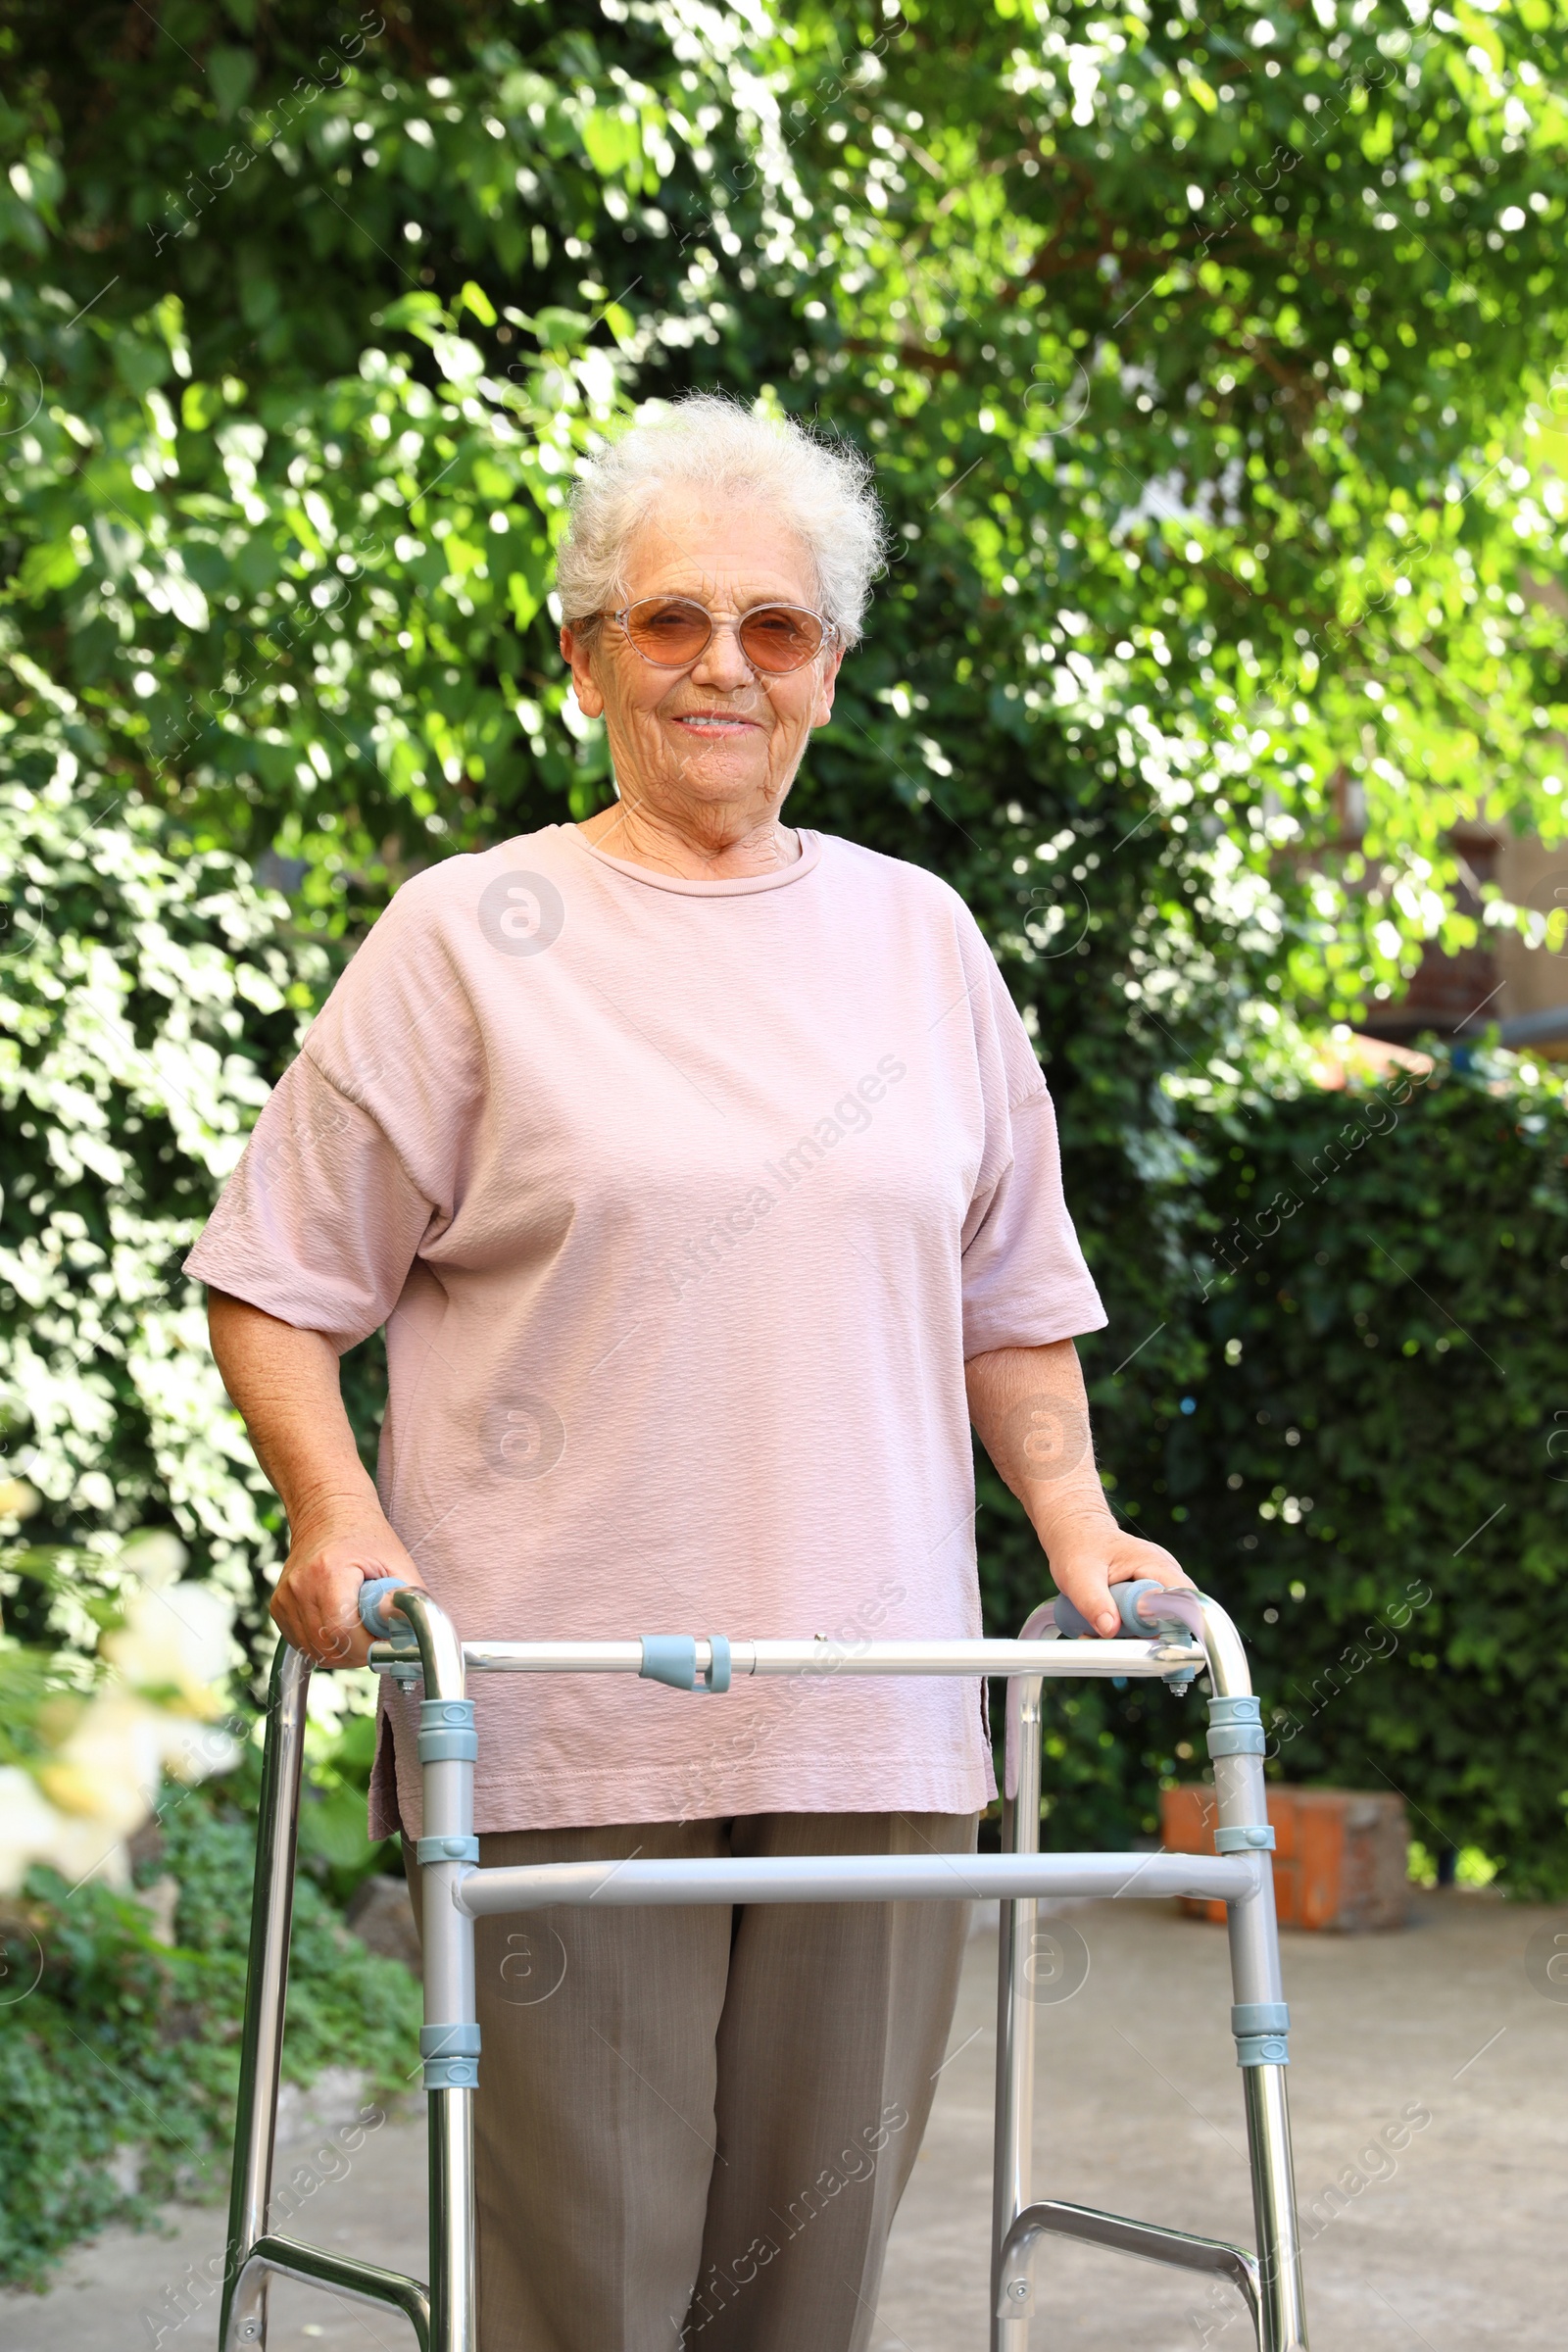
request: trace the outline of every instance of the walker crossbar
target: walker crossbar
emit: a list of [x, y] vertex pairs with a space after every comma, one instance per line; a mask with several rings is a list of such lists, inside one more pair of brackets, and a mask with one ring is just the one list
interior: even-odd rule
[[[302, 2245], [280, 2237], [266, 2236], [258, 2241], [246, 2259], [240, 2284], [258, 2287], [267, 2277], [285, 2277], [306, 2285], [324, 2285], [337, 2296], [401, 2309], [413, 2325], [420, 2352], [430, 2352], [430, 2307], [428, 2294], [417, 2281], [352, 2258]], [[240, 2340], [248, 2343], [262, 2340], [258, 2333], [246, 2333], [242, 2326]]]
[[1028, 2307], [1033, 2292], [1028, 2268], [1036, 2241], [1044, 2234], [1057, 2234], [1164, 2264], [1230, 2278], [1245, 2298], [1256, 2328], [1260, 2302], [1258, 2265], [1254, 2256], [1223, 2242], [1060, 2201], [1048, 2201], [1029, 2206], [1016, 2218], [1003, 2244], [1000, 2267], [997, 2318], [1006, 2321]]
[[947, 1855], [872, 1855], [597, 1862], [469, 1870], [460, 1880], [455, 1900], [471, 1918], [517, 1913], [563, 1904], [608, 1906], [720, 1903], [1008, 1899], [1023, 1896], [1076, 1896], [1107, 1899], [1172, 1897], [1242, 1902], [1256, 1896], [1256, 1865], [1251, 1859], [1156, 1854]]
[[[1034, 2254], [1045, 2235], [1063, 2235], [1231, 2280], [1247, 2300], [1260, 2352], [1307, 2352], [1285, 2082], [1289, 2015], [1283, 1999], [1262, 1771], [1263, 1734], [1240, 1638], [1215, 1602], [1144, 1584], [1114, 1588], [1126, 1638], [1076, 1640], [1084, 1624], [1063, 1601], [1035, 1612], [1018, 1641], [858, 1642], [659, 1636], [624, 1642], [463, 1643], [428, 1593], [379, 1579], [360, 1595], [376, 1670], [423, 1687], [417, 1744], [423, 1783], [421, 1869], [425, 2022], [419, 2037], [429, 2114], [429, 2284], [285, 2239], [268, 2230], [310, 1662], [285, 1644], [274, 1659], [264, 1768], [220, 2352], [266, 2344], [268, 2280], [278, 2274], [403, 2310], [423, 2352], [477, 2352], [471, 2112], [480, 2054], [473, 1967], [473, 1920], [556, 1906], [1001, 1898], [992, 2299], [992, 2352], [1027, 2352]], [[623, 1673], [720, 1697], [738, 1678], [765, 1674], [1008, 1677], [1006, 1797], [1002, 1853], [649, 1860], [480, 1869], [471, 1813], [477, 1739], [466, 1672]], [[1037, 1909], [1042, 1897], [1164, 1898], [1179, 1894], [1227, 1903], [1234, 2000], [1230, 2019], [1243, 2080], [1258, 2253], [1152, 2224], [1031, 2197], [1036, 1983], [1046, 1943]], [[1216, 1855], [1039, 1854], [1042, 1693], [1047, 1679], [1110, 1675], [1187, 1683], [1206, 1671], [1217, 1819]]]
[[[1040, 1677], [1047, 1678], [1163, 1678], [1176, 1667], [1202, 1670], [1202, 1652], [1189, 1642], [1116, 1640], [1064, 1645], [1054, 1638], [1046, 1641], [848, 1642], [834, 1640], [727, 1642], [732, 1677], [811, 1675]], [[590, 1642], [472, 1642], [462, 1645], [468, 1673], [594, 1673], [648, 1674], [643, 1641]], [[377, 1642], [369, 1653], [372, 1666], [386, 1672], [409, 1654]], [[699, 1676], [710, 1667], [711, 1638], [690, 1638]]]

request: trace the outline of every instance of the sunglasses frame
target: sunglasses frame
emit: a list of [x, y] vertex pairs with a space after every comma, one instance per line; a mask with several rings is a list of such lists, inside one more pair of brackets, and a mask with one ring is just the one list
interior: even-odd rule
[[[709, 650], [721, 625], [733, 628], [741, 655], [755, 674], [764, 677], [796, 675], [839, 640], [837, 625], [815, 610], [776, 600], [758, 605], [742, 614], [721, 619], [697, 599], [681, 596], [651, 596], [617, 611], [598, 613], [598, 617], [614, 621], [634, 653], [649, 665], [673, 673], [693, 667]], [[702, 646], [685, 662], [662, 662], [638, 646], [628, 626], [629, 615], [646, 605], [680, 605], [706, 616], [710, 631]], [[773, 612], [804, 615], [817, 621], [823, 632], [821, 642], [804, 661], [784, 669], [768, 669], [755, 662], [746, 650], [739, 632], [756, 615]]]

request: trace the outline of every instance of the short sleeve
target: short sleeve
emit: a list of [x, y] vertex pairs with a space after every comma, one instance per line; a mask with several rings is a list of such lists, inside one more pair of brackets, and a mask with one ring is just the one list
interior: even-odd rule
[[342, 1353], [379, 1328], [397, 1301], [416, 1251], [432, 1222], [433, 1204], [420, 1195], [375, 1118], [339, 1091], [306, 1052], [295, 1061], [270, 1099], [208, 1225], [185, 1262], [185, 1272], [291, 1325], [323, 1333]]
[[473, 1080], [471, 1019], [440, 946], [439, 928], [421, 919], [416, 883], [398, 895], [342, 975], [296, 1059], [273, 1092], [184, 1270], [295, 1327], [319, 1331], [343, 1352], [379, 1327], [397, 1304], [417, 1252], [450, 1222], [460, 1197]]
[[970, 1001], [986, 1125], [981, 1165], [961, 1239], [964, 1359], [1002, 1348], [1047, 1345], [1104, 1327], [1107, 1318], [1086, 1263], [1065, 1201], [1054, 1106], [1021, 1017], [979, 929], [966, 923], [965, 962], [972, 966]]
[[965, 1359], [1000, 1348], [1043, 1346], [1103, 1327], [1107, 1318], [1082, 1253], [1064, 1199], [1054, 1113], [1049, 1092], [1042, 1083], [1035, 1092], [1006, 1111], [1011, 1152], [978, 1216], [962, 1253], [963, 1343]]

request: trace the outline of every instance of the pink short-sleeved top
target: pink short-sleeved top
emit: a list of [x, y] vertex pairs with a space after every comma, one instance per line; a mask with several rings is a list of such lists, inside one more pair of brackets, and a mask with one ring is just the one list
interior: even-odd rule
[[[411, 879], [360, 948], [271, 1099], [186, 1268], [198, 1278], [347, 1348], [385, 1324], [390, 1383], [377, 1478], [385, 1511], [463, 1638], [506, 1640], [722, 1633], [734, 1638], [975, 1637], [981, 1630], [964, 1359], [988, 1349], [1058, 1342], [1105, 1321], [1063, 1202], [1053, 1105], [1023, 1025], [974, 921], [951, 888], [921, 868], [806, 830], [797, 861], [755, 878], [690, 882], [608, 857], [570, 826], [553, 826]], [[693, 1696], [630, 1678], [475, 1677], [481, 1831], [783, 1811], [980, 1809], [994, 1791], [980, 1691], [973, 1682], [856, 1679], [849, 1671], [816, 1681], [738, 1680], [727, 1696]], [[420, 1827], [416, 1690], [387, 1689], [371, 1833]]]

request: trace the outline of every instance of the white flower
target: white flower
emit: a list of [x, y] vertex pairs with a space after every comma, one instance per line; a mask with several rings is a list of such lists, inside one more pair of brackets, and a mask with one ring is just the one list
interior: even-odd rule
[[122, 1566], [151, 1590], [158, 1591], [174, 1584], [184, 1567], [188, 1556], [184, 1544], [170, 1530], [134, 1531], [125, 1541], [121, 1555]]
[[228, 1668], [231, 1603], [212, 1587], [173, 1583], [185, 1555], [176, 1539], [152, 1535], [131, 1548], [145, 1581], [128, 1597], [123, 1625], [101, 1641], [101, 1653], [116, 1672], [84, 1703], [64, 1696], [40, 1713], [39, 1728], [52, 1746], [33, 1774], [12, 1767], [0, 1773], [0, 1892], [15, 1890], [34, 1862], [51, 1864], [74, 1886], [94, 1875], [124, 1886], [130, 1880], [125, 1841], [152, 1814], [166, 1774], [190, 1785], [234, 1765], [243, 1751], [216, 1720], [222, 1706], [220, 1686]]
[[92, 1698], [71, 1733], [38, 1773], [39, 1783], [49, 1800], [64, 1813], [100, 1824], [116, 1839], [130, 1836], [150, 1816], [159, 1790], [165, 1747], [172, 1720], [132, 1693], [104, 1690]]
[[129, 1886], [129, 1863], [120, 1832], [112, 1821], [61, 1811], [31, 1775], [17, 1767], [0, 1768], [0, 1893], [16, 1892], [35, 1863], [45, 1863], [59, 1871], [73, 1886], [91, 1876], [102, 1875], [119, 1886]]
[[132, 1834], [152, 1812], [165, 1772], [189, 1785], [234, 1765], [242, 1751], [232, 1738], [215, 1725], [159, 1708], [132, 1692], [110, 1688], [96, 1693], [53, 1756], [39, 1768], [38, 1781], [49, 1800], [65, 1813], [97, 1821], [122, 1837]]
[[38, 1858], [57, 1870], [73, 1889], [90, 1878], [100, 1878], [117, 1889], [129, 1890], [131, 1884], [130, 1860], [125, 1844], [106, 1823], [85, 1817], [63, 1816], [49, 1851]]
[[40, 1498], [36, 1491], [24, 1481], [8, 1476], [0, 1478], [0, 1518], [22, 1519], [31, 1514], [38, 1506]]
[[192, 1786], [213, 1775], [233, 1769], [245, 1752], [241, 1742], [213, 1723], [166, 1715], [163, 1756], [165, 1769], [175, 1779]]
[[99, 1648], [132, 1688], [149, 1692], [175, 1691], [190, 1714], [212, 1719], [222, 1710], [218, 1687], [228, 1670], [231, 1603], [211, 1586], [185, 1583], [161, 1591], [145, 1588], [128, 1597], [123, 1628], [104, 1637]]
[[21, 1886], [29, 1868], [37, 1861], [51, 1858], [64, 1825], [60, 1816], [49, 1803], [31, 1776], [17, 1766], [0, 1768], [0, 1894], [13, 1893]]

